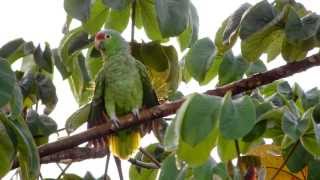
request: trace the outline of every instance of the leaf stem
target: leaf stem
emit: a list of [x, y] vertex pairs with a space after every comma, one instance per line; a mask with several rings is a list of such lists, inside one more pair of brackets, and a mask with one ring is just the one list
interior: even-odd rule
[[142, 153], [146, 156], [157, 166], [158, 166], [159, 169], [161, 166], [160, 162], [157, 161], [159, 160], [157, 160], [148, 152], [143, 148], [141, 146], [139, 149], [141, 152]]
[[241, 166], [241, 157], [240, 153], [241, 155], [239, 143], [237, 139], [235, 141], [234, 139], [237, 156], [238, 162], [237, 161], [237, 166], [238, 166], [241, 177], [243, 177], [243, 174]]
[[292, 155], [294, 151], [297, 147], [299, 145], [300, 141], [298, 140], [294, 145], [288, 154], [288, 155], [284, 161], [274, 175], [272, 176], [271, 180], [274, 180], [283, 168], [287, 163], [289, 159]]
[[72, 162], [68, 164], [67, 165], [59, 175], [56, 179], [60, 179], [65, 173], [70, 166], [71, 166]]
[[110, 159], [110, 153], [108, 153], [107, 156], [105, 166], [105, 170], [103, 179], [106, 180], [107, 180], [108, 175], [107, 177], [108, 168]]
[[132, 7], [131, 22], [131, 42], [134, 42], [135, 29], [135, 25], [136, 11], [136, 0], [132, 0]]
[[136, 166], [141, 167], [147, 169], [159, 169], [159, 167], [153, 163], [148, 163], [141, 161], [138, 160], [133, 158], [130, 158], [128, 161], [132, 164]]

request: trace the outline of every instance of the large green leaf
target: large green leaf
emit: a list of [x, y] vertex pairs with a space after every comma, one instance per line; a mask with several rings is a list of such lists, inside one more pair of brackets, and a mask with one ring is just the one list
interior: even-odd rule
[[109, 11], [109, 8], [105, 7], [101, 0], [96, 0], [91, 6], [91, 10], [90, 12], [89, 19], [84, 22], [83, 25], [85, 31], [91, 34], [95, 34], [96, 32], [100, 30], [100, 29], [104, 23]]
[[155, 6], [157, 15], [157, 19], [159, 23], [160, 30], [163, 37], [168, 38], [166, 37], [176, 36], [183, 32], [186, 28], [187, 27], [189, 14], [190, 2], [189, 0], [155, 0]]
[[304, 120], [302, 120], [289, 110], [286, 110], [282, 118], [282, 128], [283, 132], [287, 135], [293, 140], [295, 141], [299, 139], [303, 134], [307, 127], [308, 123], [308, 121]]
[[[177, 124], [181, 123], [180, 130], [179, 143], [177, 151], [178, 158], [184, 160], [190, 165], [199, 165], [205, 162], [208, 158], [212, 148], [216, 145], [217, 131], [217, 123], [221, 102], [221, 97], [213, 97], [205, 95], [193, 94], [195, 95], [189, 96], [190, 100], [185, 103], [189, 104], [184, 105], [185, 111], [180, 111], [177, 115]], [[198, 156], [194, 156], [194, 154], [198, 154]]]
[[300, 18], [297, 12], [292, 8], [290, 8], [290, 10], [288, 14], [288, 17], [287, 22], [285, 26], [285, 30], [287, 39], [291, 42], [294, 42], [308, 39], [316, 35], [317, 32], [320, 24], [320, 16], [313, 13], [306, 16], [301, 19]]
[[229, 52], [225, 54], [219, 68], [219, 85], [224, 85], [240, 79], [241, 79], [247, 70], [249, 65], [244, 59], [244, 58], [240, 56], [236, 57], [233, 56], [232, 52]]
[[320, 177], [320, 160], [313, 160], [309, 162], [308, 165], [308, 175], [307, 179], [310, 180], [318, 180]]
[[91, 2], [91, 0], [64, 0], [64, 8], [68, 15], [81, 21], [84, 22], [89, 18]]
[[73, 132], [84, 123], [87, 122], [89, 116], [91, 104], [90, 103], [83, 106], [72, 114], [71, 116], [67, 118], [65, 125], [66, 130], [69, 134]]
[[122, 10], [128, 6], [131, 1], [129, 0], [102, 0], [103, 3], [107, 6], [111, 7], [112, 9], [121, 10]]
[[[3, 124], [1, 122], [5, 120], [0, 120], [0, 140], [1, 138], [0, 145], [0, 178], [1, 178], [11, 169], [12, 161], [14, 160], [16, 152], [15, 148], [12, 141], [11, 140], [9, 135], [8, 135], [6, 130]], [[0, 119], [4, 119], [6, 118], [1, 112], [0, 115]]]
[[245, 3], [241, 5], [233, 14], [228, 17], [226, 24], [226, 26], [223, 32], [223, 44], [229, 44], [235, 36], [237, 36], [238, 31], [239, 27], [242, 17], [248, 9], [249, 8], [251, 7], [251, 4], [247, 3]]
[[259, 60], [253, 63], [250, 63], [248, 68], [246, 72], [246, 75], [249, 76], [254, 74], [263, 72], [267, 71], [267, 67], [266, 66], [263, 62], [264, 61]]
[[246, 39], [263, 28], [276, 17], [276, 12], [272, 6], [267, 0], [263, 0], [255, 5], [248, 9], [246, 13], [242, 19], [240, 25], [239, 34], [241, 39], [244, 40]]
[[71, 74], [70, 69], [66, 67], [67, 66], [63, 63], [60, 53], [61, 52], [57, 49], [53, 49], [52, 52], [54, 63], [56, 67], [60, 73], [63, 79], [66, 79]]
[[175, 154], [173, 154], [169, 156], [163, 161], [159, 177], [159, 180], [163, 180], [176, 179], [179, 173], [179, 171], [176, 165], [176, 159], [174, 155]]
[[10, 65], [6, 59], [0, 58], [0, 85], [1, 83], [0, 90], [0, 108], [8, 103], [12, 97], [13, 94], [16, 81], [15, 75], [13, 71], [11, 69]]
[[290, 154], [290, 157], [288, 157], [289, 153], [292, 149], [294, 145], [289, 146], [288, 148], [284, 149], [283, 153], [283, 157], [286, 159], [288, 158], [286, 165], [290, 171], [296, 173], [302, 170], [308, 163], [313, 158], [304, 148], [301, 144], [300, 142], [297, 147], [294, 149], [292, 154]]
[[212, 41], [208, 38], [204, 38], [195, 42], [195, 43], [191, 48], [188, 53], [185, 59], [185, 64], [191, 76], [195, 79], [202, 85], [207, 83], [213, 78], [217, 75], [218, 69], [222, 59], [218, 57], [215, 56], [215, 47]]
[[190, 1], [189, 19], [187, 27], [179, 36], [178, 39], [179, 44], [182, 51], [187, 48], [192, 46], [196, 41], [198, 38], [199, 23], [199, 19], [196, 8], [194, 6]]
[[91, 79], [85, 64], [85, 59], [82, 54], [81, 54], [74, 56], [72, 59], [72, 67], [73, 71], [70, 77], [68, 78], [70, 87], [75, 98], [79, 105], [82, 105], [87, 103], [90, 99], [93, 93], [93, 90], [90, 83], [91, 83]]
[[221, 134], [226, 138], [231, 139], [238, 139], [250, 132], [250, 131], [254, 126], [256, 119], [256, 112], [255, 107], [250, 97], [246, 96], [233, 100], [232, 101], [231, 93], [228, 93], [224, 98], [220, 116], [219, 126]]
[[137, 8], [138, 6], [140, 7], [136, 9], [141, 11], [140, 12], [142, 18], [142, 22], [145, 32], [149, 38], [149, 39], [154, 40], [159, 40], [163, 39], [163, 38], [160, 31], [159, 25], [157, 21], [156, 15], [154, 2], [149, 0], [138, 0], [137, 3]]
[[130, 15], [130, 6], [127, 6], [127, 7], [121, 10], [112, 9], [110, 10], [105, 24], [105, 28], [113, 29], [120, 32], [124, 31], [128, 24]]
[[11, 131], [15, 138], [16, 142], [16, 147], [19, 154], [18, 159], [22, 174], [22, 178], [25, 179], [35, 180], [38, 178], [40, 171], [40, 160], [36, 145], [30, 132], [22, 117], [18, 117], [14, 119], [10, 118], [9, 119], [3, 118], [1, 120], [4, 125], [5, 125], [6, 129]]
[[195, 180], [212, 180], [214, 166], [215, 167], [217, 164], [214, 159], [210, 157], [207, 161], [207, 162], [200, 166], [195, 168], [193, 168], [193, 176]]
[[314, 134], [306, 134], [300, 138], [300, 140], [304, 148], [311, 154], [316, 158], [320, 158], [320, 145], [317, 141]]
[[220, 109], [221, 103], [221, 98], [207, 95], [196, 94], [188, 98], [192, 98], [188, 102], [187, 108], [183, 114], [178, 113], [177, 116], [178, 121], [182, 121], [180, 132], [180, 139], [192, 146], [195, 146], [206, 138], [216, 126]]
[[251, 61], [256, 61], [260, 57], [262, 53], [267, 52], [270, 60], [274, 59], [279, 53], [279, 49], [274, 49], [273, 46], [279, 45], [278, 41], [281, 41], [281, 38], [283, 38], [283, 32], [278, 25], [281, 21], [285, 18], [289, 8], [284, 8], [280, 13], [276, 14], [272, 6], [266, 1], [262, 1], [251, 8], [250, 8], [246, 14], [243, 18], [241, 22], [240, 29], [240, 36], [242, 40], [241, 45], [241, 49], [242, 53], [246, 60]]
[[23, 39], [19, 38], [8, 42], [0, 48], [0, 57], [5, 58], [7, 59], [10, 64], [12, 64], [16, 60], [22, 57], [32, 53], [34, 50], [34, 46], [32, 42], [25, 42]]
[[23, 106], [23, 96], [19, 85], [16, 83], [13, 91], [13, 95], [10, 101], [11, 111], [12, 115], [14, 116], [18, 115], [22, 112]]
[[[237, 157], [237, 153], [236, 149], [235, 142], [234, 140], [230, 140], [225, 138], [220, 134], [217, 141], [217, 150], [219, 157], [222, 160], [220, 161], [226, 162], [233, 159]], [[239, 140], [240, 152], [243, 152], [248, 144], [245, 143]]]
[[287, 38], [285, 36], [282, 45], [281, 54], [284, 60], [288, 61], [286, 62], [291, 62], [303, 60], [306, 56], [309, 50], [313, 48], [314, 47], [314, 43], [312, 38], [311, 40], [306, 40], [293, 43], [289, 42]]

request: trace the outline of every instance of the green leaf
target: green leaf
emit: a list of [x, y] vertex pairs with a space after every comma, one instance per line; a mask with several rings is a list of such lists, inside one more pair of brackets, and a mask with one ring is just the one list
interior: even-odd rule
[[283, 154], [284, 159], [286, 159], [288, 158], [286, 165], [290, 171], [296, 173], [302, 170], [307, 165], [309, 161], [313, 159], [313, 158], [304, 148], [301, 144], [300, 142], [298, 145], [290, 156], [291, 157], [288, 157], [289, 153], [293, 147], [294, 145], [289, 146], [288, 148], [284, 149]]
[[307, 179], [310, 180], [316, 180], [320, 178], [320, 172], [319, 174], [320, 168], [320, 161], [318, 160], [313, 160], [309, 162], [308, 165], [308, 174]]
[[282, 95], [289, 99], [292, 98], [293, 94], [292, 89], [290, 86], [290, 84], [286, 81], [282, 81], [284, 82], [279, 82], [277, 85], [277, 92]]
[[58, 101], [58, 98], [56, 93], [56, 89], [51, 79], [47, 76], [43, 74], [37, 74], [36, 78], [37, 90], [37, 96], [46, 107], [44, 110], [44, 114], [50, 114], [54, 109]]
[[58, 49], [53, 49], [52, 51], [54, 63], [56, 67], [60, 73], [63, 79], [63, 80], [67, 78], [67, 77], [71, 75], [71, 72], [70, 74], [69, 70], [62, 61], [60, 53]]
[[196, 8], [194, 6], [190, 1], [189, 19], [188, 23], [189, 22], [185, 30], [179, 35], [178, 40], [180, 47], [181, 51], [192, 46], [196, 41], [198, 39], [199, 23], [199, 19]]
[[249, 76], [254, 74], [263, 72], [267, 71], [267, 68], [263, 62], [264, 61], [259, 60], [253, 63], [250, 63], [248, 68], [246, 72], [246, 75]]
[[248, 9], [246, 13], [242, 19], [240, 25], [239, 34], [241, 39], [244, 40], [246, 39], [255, 33], [259, 31], [274, 19], [276, 14], [275, 10], [269, 2], [265, 0], [259, 2], [249, 9]]
[[320, 91], [316, 88], [314, 88], [307, 91], [308, 92], [303, 92], [299, 94], [299, 97], [301, 100], [303, 108], [306, 110], [310, 108], [320, 102]]
[[[0, 140], [1, 138], [0, 145], [0, 178], [7, 174], [8, 171], [10, 171], [12, 163], [13, 159], [14, 160], [16, 153], [16, 151], [12, 141], [11, 140], [9, 135], [8, 135], [6, 130], [3, 124], [1, 122], [5, 120], [0, 120]], [[0, 119], [6, 119], [6, 118], [1, 112], [0, 115]]]
[[228, 17], [226, 24], [226, 26], [223, 33], [223, 44], [225, 45], [231, 43], [231, 42], [235, 35], [236, 37], [238, 32], [239, 27], [242, 17], [245, 13], [251, 6], [251, 4], [247, 3], [245, 3], [241, 5], [233, 14]]
[[89, 74], [91, 79], [95, 79], [97, 74], [103, 65], [103, 60], [101, 56], [95, 57], [92, 56], [92, 54], [95, 50], [95, 47], [90, 47], [88, 50], [85, 62], [86, 64], [87, 70]]
[[0, 90], [0, 108], [5, 105], [9, 102], [13, 94], [15, 86], [16, 80], [14, 72], [11, 69], [10, 65], [7, 60], [0, 57], [0, 85], [1, 83]]
[[169, 156], [163, 161], [159, 177], [159, 180], [165, 180], [172, 179], [176, 179], [179, 173], [179, 171], [177, 167], [176, 166], [176, 160], [174, 155], [173, 154]]
[[46, 44], [45, 51], [42, 51], [42, 50], [39, 44], [33, 53], [35, 63], [39, 66], [40, 69], [43, 69], [50, 73], [53, 73], [53, 64], [51, 58], [51, 52], [50, 48], [48, 44]]
[[[217, 147], [218, 154], [220, 159], [224, 162], [234, 159], [236, 156], [237, 158], [237, 153], [235, 145], [235, 141], [234, 140], [230, 140], [223, 137], [221, 133], [218, 138]], [[239, 141], [240, 149], [241, 153], [243, 151], [246, 145], [246, 144], [241, 141]]]
[[320, 24], [320, 16], [313, 13], [307, 15], [301, 19], [300, 18], [296, 11], [292, 8], [291, 8], [288, 14], [288, 17], [287, 22], [285, 26], [285, 30], [286, 36], [289, 41], [293, 43], [297, 41], [306, 40], [316, 35], [317, 32]]
[[317, 104], [313, 110], [312, 115], [312, 122], [314, 131], [318, 144], [320, 144], [320, 104]]
[[196, 94], [190, 97], [192, 99], [188, 103], [186, 111], [182, 114], [177, 114], [177, 119], [182, 121], [180, 132], [180, 138], [184, 141], [192, 146], [195, 146], [207, 137], [210, 133], [216, 126], [220, 109], [221, 101], [220, 97], [213, 97], [205, 95]]
[[[212, 148], [215, 146], [215, 140], [217, 136], [217, 123], [220, 107], [221, 101], [221, 97], [213, 97], [205, 95], [196, 94], [189, 96], [190, 100], [186, 101], [187, 105], [184, 105], [185, 110], [177, 112], [177, 120], [176, 125], [181, 123], [179, 129], [180, 133], [179, 138], [179, 143], [177, 151], [178, 158], [186, 161], [190, 165], [198, 165], [204, 163], [208, 158]], [[194, 154], [200, 154], [195, 157]]]
[[41, 115], [39, 116], [37, 112], [32, 110], [29, 110], [26, 118], [26, 122], [30, 130], [30, 131], [34, 137], [41, 136], [48, 136], [53, 133], [56, 132], [57, 129], [57, 125], [55, 121], [46, 115]]
[[287, 61], [285, 62], [292, 62], [299, 61], [306, 57], [307, 54], [309, 50], [313, 48], [314, 46], [313, 42], [310, 42], [310, 40], [306, 40], [293, 43], [289, 42], [287, 38], [285, 36], [283, 42], [282, 47], [282, 49], [281, 53], [283, 58]]
[[68, 134], [72, 133], [73, 132], [84, 123], [87, 122], [89, 116], [91, 104], [90, 103], [83, 106], [75, 112], [69, 117], [67, 119], [65, 125], [66, 130]]
[[16, 146], [17, 150], [19, 154], [18, 159], [22, 174], [22, 178], [25, 179], [35, 180], [38, 178], [40, 171], [40, 160], [36, 145], [30, 132], [22, 117], [18, 117], [15, 119], [3, 119], [5, 118], [0, 119], [7, 129], [8, 130], [9, 130], [13, 133], [17, 143]]
[[84, 30], [89, 33], [92, 34], [94, 34], [100, 30], [105, 21], [105, 20], [107, 17], [109, 10], [103, 3], [102, 0], [96, 0], [92, 5], [89, 17], [89, 19], [83, 23]]
[[179, 137], [179, 132], [177, 132], [177, 128], [175, 127], [178, 119], [174, 118], [171, 123], [166, 130], [164, 138], [164, 140], [163, 144], [166, 151], [170, 152], [176, 150], [178, 145]]
[[285, 134], [289, 136], [292, 140], [296, 141], [297, 140], [302, 136], [306, 129], [308, 124], [308, 121], [304, 120], [302, 120], [290, 111], [288, 110], [287, 109], [284, 113], [282, 120], [282, 129]]
[[90, 12], [91, 0], [64, 0], [64, 8], [68, 15], [83, 22], [85, 22], [89, 17]]
[[13, 95], [10, 101], [11, 111], [12, 115], [14, 116], [18, 115], [22, 112], [23, 106], [23, 96], [19, 85], [16, 83], [13, 91]]
[[240, 79], [241, 79], [247, 70], [249, 65], [244, 59], [244, 58], [240, 56], [236, 57], [233, 56], [232, 52], [229, 52], [225, 54], [219, 68], [219, 85], [224, 85]]
[[[228, 170], [226, 164], [221, 162], [222, 163], [217, 164], [213, 169], [213, 178], [217, 178], [217, 180], [219, 176], [221, 179], [225, 180], [230, 179], [229, 175], [228, 174]], [[216, 177], [217, 175], [218, 177]]]
[[181, 33], [186, 29], [188, 22], [190, 4], [189, 0], [155, 0], [155, 5], [157, 16], [157, 18], [162, 36], [165, 38], [179, 35]]
[[317, 141], [314, 134], [306, 134], [300, 138], [300, 140], [304, 148], [311, 154], [316, 158], [319, 158], [320, 156], [320, 145]]
[[[140, 49], [140, 53], [141, 59], [139, 59], [141, 62], [147, 66], [152, 68], [159, 72], [164, 71], [168, 69], [170, 59], [169, 58], [165, 52], [164, 50], [164, 46], [161, 46], [159, 43], [155, 42], [149, 42], [151, 43], [142, 44]], [[170, 50], [175, 51], [174, 47], [173, 46], [169, 46]]]
[[163, 39], [163, 38], [160, 31], [159, 25], [157, 21], [156, 15], [154, 2], [153, 1], [143, 0], [138, 0], [137, 3], [137, 8], [139, 5], [139, 9], [138, 7], [137, 10], [140, 9], [140, 13], [142, 18], [142, 22], [145, 32], [150, 40], [159, 40]]
[[219, 125], [221, 134], [226, 138], [231, 139], [238, 139], [250, 132], [250, 131], [254, 126], [256, 119], [256, 112], [255, 107], [250, 97], [248, 96], [244, 96], [240, 98], [233, 100], [232, 101], [231, 94], [232, 93], [228, 93], [224, 98], [222, 108], [220, 114], [220, 118]]
[[130, 6], [127, 6], [127, 7], [121, 10], [112, 9], [110, 10], [105, 24], [105, 28], [113, 29], [120, 32], [124, 31], [128, 24], [130, 15]]
[[92, 87], [90, 90], [91, 84], [90, 86], [91, 80], [90, 76], [88, 73], [87, 69], [85, 65], [85, 59], [82, 54], [81, 54], [74, 56], [72, 60], [72, 67], [73, 71], [71, 75], [68, 79], [72, 92], [77, 102], [80, 106], [87, 103], [90, 99], [91, 95], [92, 97], [93, 92]]
[[34, 46], [32, 42], [25, 42], [23, 39], [19, 38], [8, 42], [0, 48], [0, 57], [5, 58], [7, 59], [10, 64], [14, 63], [15, 61], [16, 60], [22, 57], [32, 53], [34, 50]]
[[107, 6], [112, 8], [113, 9], [118, 10], [122, 10], [127, 7], [128, 7], [128, 6], [131, 1], [129, 0], [102, 0], [103, 3]]
[[64, 174], [62, 178], [62, 180], [81, 180], [83, 179], [79, 176], [75, 174]]
[[199, 84], [203, 85], [207, 83], [213, 78], [215, 77], [218, 71], [218, 68], [221, 62], [221, 58], [216, 58], [215, 55], [215, 48], [213, 42], [208, 38], [204, 38], [195, 42], [195, 43], [189, 51], [185, 59], [185, 64], [191, 76], [196, 79], [199, 83]]
[[217, 166], [217, 164], [214, 160], [214, 159], [210, 157], [207, 162], [200, 166], [195, 168], [193, 168], [193, 178], [196, 180], [211, 180], [212, 178], [214, 166], [215, 167]]
[[269, 62], [273, 60], [279, 55], [280, 55], [282, 48], [282, 46], [285, 34], [284, 31], [280, 30], [278, 30], [271, 34], [272, 37], [272, 41], [269, 45], [265, 51], [265, 52], [267, 55], [267, 61]]

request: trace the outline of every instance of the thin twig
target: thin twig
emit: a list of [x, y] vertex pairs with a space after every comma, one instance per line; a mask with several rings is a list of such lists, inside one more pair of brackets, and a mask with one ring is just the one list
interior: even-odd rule
[[107, 153], [106, 163], [105, 166], [105, 170], [103, 179], [106, 180], [107, 180], [108, 174], [107, 176], [108, 169], [110, 158], [110, 153], [111, 152]]
[[114, 156], [114, 158], [118, 172], [119, 176], [119, 179], [121, 180], [125, 179], [123, 177], [122, 167], [121, 166], [121, 161], [118, 157]]
[[65, 173], [70, 166], [71, 166], [72, 162], [68, 164], [59, 175], [56, 179], [60, 179]]
[[297, 147], [299, 145], [300, 141], [297, 141], [292, 148], [288, 154], [288, 155], [279, 168], [276, 172], [272, 177], [271, 180], [274, 180], [283, 168], [287, 163], [289, 159], [290, 158]]
[[148, 159], [150, 160], [159, 168], [161, 168], [161, 165], [159, 161], [154, 158], [151, 154], [144, 149], [145, 148], [140, 147], [139, 149], [141, 153], [143, 153], [146, 157], [150, 158]]
[[[287, 174], [293, 177], [297, 180], [303, 180], [301, 178], [296, 175], [292, 173], [282, 169], [282, 170], [279, 171]], [[268, 169], [275, 169], [279, 170], [279, 168], [277, 167], [266, 166], [265, 168]]]
[[128, 159], [129, 162], [134, 165], [140, 167], [147, 169], [159, 169], [159, 168], [156, 164], [152, 163], [148, 163], [141, 161], [138, 160], [133, 158]]
[[132, 0], [132, 7], [131, 22], [131, 42], [134, 42], [135, 30], [135, 26], [136, 10], [136, 0]]

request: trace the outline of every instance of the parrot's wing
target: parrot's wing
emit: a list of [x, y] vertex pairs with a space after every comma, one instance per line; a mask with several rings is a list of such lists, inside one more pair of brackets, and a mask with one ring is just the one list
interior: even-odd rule
[[[95, 82], [95, 86], [94, 95], [91, 103], [89, 117], [88, 115], [88, 120], [87, 127], [88, 129], [99, 125], [107, 122], [107, 117], [105, 112], [104, 103], [104, 97], [105, 79], [105, 75], [103, 69], [101, 69], [98, 73]], [[94, 146], [100, 146], [104, 145], [104, 138], [98, 138], [100, 139], [95, 140], [92, 142]]]
[[[143, 106], [147, 108], [150, 108], [154, 106], [159, 105], [159, 102], [155, 92], [153, 88], [145, 67], [140, 61], [136, 60], [137, 68], [138, 68], [142, 83], [143, 87]], [[147, 123], [142, 126], [141, 130], [142, 136], [146, 133], [148, 133], [152, 130], [154, 134], [160, 142], [162, 142], [164, 134], [164, 130], [166, 127], [166, 122], [161, 118], [156, 120], [151, 123]]]

